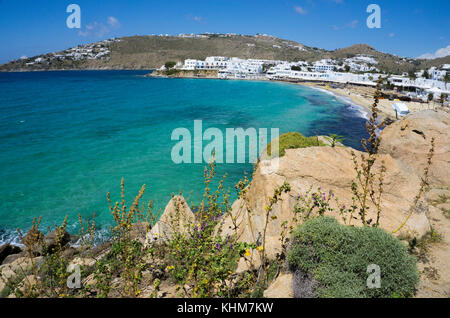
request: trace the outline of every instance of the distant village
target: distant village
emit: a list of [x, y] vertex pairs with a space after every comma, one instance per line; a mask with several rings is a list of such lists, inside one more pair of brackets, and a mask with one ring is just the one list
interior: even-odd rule
[[52, 53], [32, 59], [26, 57], [22, 57], [21, 60], [25, 60], [25, 66], [32, 66], [36, 64], [44, 64], [49, 65], [55, 61], [63, 61], [67, 60], [71, 61], [94, 60], [110, 60], [110, 51], [108, 47], [110, 43], [116, 42], [120, 42], [120, 39], [109, 39], [85, 45], [80, 45], [76, 47], [68, 49], [62, 52]]
[[[381, 73], [377, 66], [378, 62], [373, 57], [364, 55], [357, 56], [339, 61], [331, 59], [324, 59], [310, 63], [305, 61], [291, 62], [276, 60], [250, 59], [243, 59], [235, 57], [211, 56], [204, 60], [188, 59], [183, 62], [178, 62], [172, 69], [190, 71], [199, 70], [217, 70], [217, 77], [224, 79], [263, 79], [297, 81], [313, 81], [370, 86], [375, 86], [379, 76], [385, 77], [394, 88], [407, 91], [408, 96], [424, 100], [428, 99], [431, 93], [434, 99], [440, 99], [442, 94], [450, 95], [450, 86], [448, 79], [450, 72], [450, 64], [444, 64], [439, 67], [433, 67], [410, 74], [406, 73], [394, 75]], [[166, 69], [165, 64], [158, 70], [162, 71]]]

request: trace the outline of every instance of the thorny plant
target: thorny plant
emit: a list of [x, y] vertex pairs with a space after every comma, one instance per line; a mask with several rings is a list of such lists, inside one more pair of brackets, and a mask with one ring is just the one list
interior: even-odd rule
[[[186, 208], [180, 204], [175, 204], [175, 213], [172, 223], [174, 227], [178, 226], [178, 230], [173, 231], [173, 236], [167, 244], [169, 250], [168, 257], [169, 264], [167, 268], [175, 282], [180, 286], [186, 296], [195, 297], [229, 297], [233, 291], [230, 288], [230, 280], [240, 255], [244, 253], [247, 248], [246, 244], [236, 242], [234, 235], [222, 235], [224, 221], [223, 216], [229, 214], [231, 210], [229, 199], [229, 194], [223, 187], [224, 178], [220, 181], [216, 191], [211, 192], [211, 183], [215, 175], [215, 164], [212, 160], [204, 171], [205, 187], [203, 198], [193, 220], [184, 224], [179, 220], [184, 218], [189, 220], [189, 216], [186, 218]], [[221, 197], [223, 202], [218, 202]]]
[[358, 163], [355, 152], [351, 152], [355, 172], [356, 170], [356, 179], [352, 183], [352, 190], [355, 200], [359, 206], [359, 215], [363, 226], [370, 225], [373, 220], [366, 218], [369, 208], [369, 201], [371, 199], [377, 210], [377, 218], [373, 225], [378, 228], [381, 209], [381, 198], [383, 191], [383, 182], [386, 169], [383, 160], [378, 175], [378, 184], [377, 193], [374, 184], [376, 177], [374, 170], [374, 166], [378, 157], [378, 151], [381, 140], [377, 132], [385, 126], [384, 121], [378, 124], [378, 108], [379, 98], [381, 94], [381, 90], [382, 76], [378, 80], [373, 102], [371, 116], [366, 124], [366, 129], [369, 135], [368, 139], [362, 139], [362, 145], [365, 151], [361, 156], [361, 163]]
[[95, 212], [93, 215], [92, 221], [88, 219], [85, 221], [83, 221], [81, 214], [78, 214], [78, 220], [80, 227], [79, 233], [79, 237], [81, 242], [81, 245], [86, 247], [88, 249], [92, 248], [94, 244], [95, 235], [96, 229], [95, 216]]
[[[107, 199], [109, 203], [109, 208], [116, 224], [112, 229], [113, 243], [110, 252], [97, 263], [97, 268], [95, 272], [96, 283], [95, 287], [101, 291], [100, 296], [106, 298], [111, 290], [112, 279], [114, 275], [118, 275], [124, 280], [123, 292], [123, 296], [130, 297], [139, 296], [142, 291], [139, 287], [142, 279], [142, 273], [146, 266], [145, 257], [148, 252], [140, 241], [136, 239], [136, 235], [133, 235], [134, 224], [139, 221], [139, 216], [143, 216], [143, 212], [139, 207], [140, 201], [145, 191], [145, 185], [143, 185], [131, 206], [128, 209], [125, 199], [125, 190], [124, 181], [122, 177], [121, 184], [121, 203], [117, 202], [113, 205], [108, 191], [107, 195]], [[149, 216], [151, 213], [152, 204], [150, 202], [147, 207]], [[144, 232], [148, 232], [151, 225], [146, 224]]]

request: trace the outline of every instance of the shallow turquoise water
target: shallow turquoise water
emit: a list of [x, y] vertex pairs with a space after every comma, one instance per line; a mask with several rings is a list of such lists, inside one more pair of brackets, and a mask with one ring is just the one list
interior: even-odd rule
[[[11, 240], [16, 227], [27, 229], [31, 224], [33, 217], [42, 215], [44, 228], [60, 223], [65, 215], [69, 215], [69, 224], [74, 232], [78, 213], [89, 218], [95, 211], [97, 224], [106, 229], [111, 221], [105, 194], [110, 191], [114, 201], [120, 200], [120, 179], [124, 177], [128, 201], [137, 194], [142, 184], [148, 185], [144, 200], [155, 199], [155, 210], [165, 207], [172, 194], [183, 190], [185, 197], [191, 196], [192, 202], [197, 203], [203, 190], [202, 178], [204, 164], [174, 164], [171, 159], [171, 149], [177, 142], [171, 140], [171, 132], [178, 127], [186, 127], [193, 133], [193, 120], [202, 119], [204, 127], [231, 128], [280, 128], [280, 132], [297, 131], [307, 135], [336, 133], [345, 136], [345, 144], [359, 149], [359, 141], [364, 134], [364, 120], [356, 109], [334, 97], [312, 89], [287, 83], [185, 79], [161, 79], [140, 77], [145, 71], [73, 71], [63, 72], [0, 73], [0, 194], [0, 240]], [[218, 164], [218, 176], [228, 173], [226, 186], [231, 188], [246, 173], [251, 173], [252, 165], [248, 164]]]

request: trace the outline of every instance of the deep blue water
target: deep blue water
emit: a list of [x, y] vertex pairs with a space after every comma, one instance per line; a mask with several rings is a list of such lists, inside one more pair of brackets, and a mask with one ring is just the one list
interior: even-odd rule
[[[198, 202], [202, 193], [204, 164], [174, 164], [171, 159], [171, 149], [177, 142], [171, 140], [171, 132], [178, 127], [185, 127], [193, 133], [193, 120], [202, 119], [204, 128], [217, 127], [223, 131], [227, 128], [280, 128], [280, 133], [298, 131], [305, 135], [336, 133], [345, 137], [344, 144], [359, 149], [361, 137], [365, 136], [364, 119], [356, 108], [332, 96], [313, 89], [287, 83], [193, 79], [166, 79], [140, 77], [146, 71], [67, 71], [59, 72], [0, 73], [0, 194], [0, 240], [10, 240], [16, 228], [29, 229], [34, 216], [43, 216], [41, 228], [58, 224], [68, 215], [70, 228], [75, 231], [78, 213], [85, 217], [91, 217], [95, 211], [97, 225], [105, 230], [112, 221], [106, 199], [106, 192], [110, 191], [113, 201], [120, 201], [120, 181], [123, 176], [129, 202], [137, 194], [142, 184], [146, 184], [147, 190], [143, 200], [154, 199], [154, 211], [165, 207], [172, 193], [182, 192], [194, 203]], [[241, 178], [252, 171], [252, 164], [218, 164], [217, 176], [227, 173], [226, 186], [231, 188]]]

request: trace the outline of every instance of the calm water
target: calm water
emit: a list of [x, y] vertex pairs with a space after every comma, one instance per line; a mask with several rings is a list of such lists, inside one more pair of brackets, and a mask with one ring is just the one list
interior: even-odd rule
[[[62, 72], [0, 73], [0, 240], [11, 240], [17, 227], [24, 229], [30, 228], [33, 217], [43, 215], [42, 229], [60, 223], [68, 214], [70, 229], [75, 233], [78, 213], [85, 217], [91, 217], [95, 211], [97, 224], [105, 230], [112, 221], [106, 199], [106, 192], [110, 191], [113, 201], [120, 200], [120, 179], [124, 177], [128, 201], [136, 195], [142, 184], [148, 185], [144, 200], [154, 199], [155, 210], [165, 207], [172, 194], [183, 190], [185, 197], [190, 196], [193, 203], [198, 202], [202, 192], [203, 164], [177, 165], [171, 161], [171, 149], [177, 142], [171, 140], [171, 132], [178, 127], [186, 127], [193, 133], [193, 120], [202, 119], [204, 128], [217, 127], [224, 131], [228, 127], [280, 128], [280, 133], [297, 130], [305, 135], [336, 133], [345, 136], [345, 145], [360, 148], [359, 141], [364, 134], [364, 120], [355, 107], [322, 92], [292, 84], [264, 82], [181, 79], [159, 79], [138, 77], [146, 71], [76, 71]], [[252, 170], [251, 164], [219, 164], [218, 175], [228, 174], [226, 185], [230, 188], [241, 178]]]

